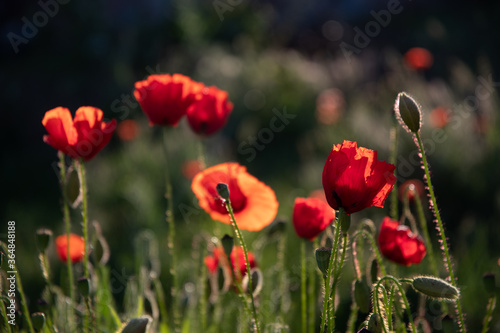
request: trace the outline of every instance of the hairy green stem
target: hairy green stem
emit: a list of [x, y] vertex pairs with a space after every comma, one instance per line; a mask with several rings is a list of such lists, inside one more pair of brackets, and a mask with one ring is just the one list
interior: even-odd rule
[[306, 285], [306, 240], [302, 238], [301, 243], [301, 302], [302, 324], [302, 332], [305, 333], [307, 332], [307, 308]]
[[343, 243], [342, 252], [341, 256], [340, 261], [335, 267], [335, 272], [332, 287], [330, 293], [331, 303], [331, 307], [332, 325], [330, 329], [331, 332], [333, 333], [335, 329], [335, 314], [336, 310], [335, 308], [336, 288], [337, 286], [339, 281], [340, 275], [345, 259], [346, 252], [348, 243], [347, 234], [343, 234]]
[[244, 253], [246, 265], [246, 268], [248, 276], [248, 288], [251, 300], [251, 305], [254, 323], [253, 322], [254, 330], [258, 333], [260, 333], [260, 325], [259, 325], [257, 313], [254, 300], [252, 280], [250, 264], [248, 257], [248, 251], [245, 243], [235, 219], [233, 210], [229, 199], [225, 200], [226, 208], [230, 216], [231, 224], [233, 227], [236, 236], [239, 241]]
[[165, 198], [167, 201], [167, 208], [165, 214], [169, 232], [168, 233], [168, 238], [167, 243], [170, 259], [171, 257], [171, 263], [169, 272], [172, 278], [172, 283], [171, 292], [173, 312], [174, 332], [179, 333], [181, 330], [181, 323], [178, 299], [178, 291], [177, 262], [177, 258], [174, 244], [176, 235], [173, 208], [173, 194], [169, 170], [168, 167], [169, 162], [167, 143], [167, 128], [163, 132], [163, 145], [166, 162], [164, 167], [165, 173], [165, 181], [166, 187]]
[[71, 225], [70, 212], [67, 200], [66, 173], [66, 168], [65, 157], [64, 153], [59, 151], [58, 154], [60, 162], [59, 163], [61, 182], [62, 198], [63, 216], [65, 227], [67, 243], [66, 253], [67, 253], [66, 265], [68, 278], [68, 283], [69, 295], [71, 303], [70, 310], [70, 314], [71, 318], [68, 318], [68, 322], [71, 323], [73, 319], [74, 315], [74, 306], [75, 298], [74, 291], [73, 268], [70, 256], [69, 257], [70, 249], [70, 243]]
[[425, 241], [427, 245], [427, 255], [430, 262], [432, 272], [435, 276], [439, 276], [439, 273], [434, 256], [434, 252], [427, 225], [427, 220], [426, 220], [424, 211], [421, 199], [420, 199], [418, 192], [415, 196], [415, 204], [416, 206], [418, 219], [421, 227], [423, 236]]
[[486, 333], [488, 330], [489, 324], [491, 323], [492, 317], [493, 312], [496, 306], [496, 296], [494, 296], [490, 298], [488, 302], [487, 311], [483, 321], [483, 327], [481, 333]]
[[357, 237], [361, 236], [366, 237], [369, 241], [372, 249], [375, 254], [375, 257], [378, 263], [382, 277], [383, 276], [387, 275], [387, 273], [384, 265], [383, 264], [382, 258], [372, 234], [365, 230], [359, 230], [352, 236], [352, 240], [351, 243], [355, 241]]
[[[392, 122], [392, 126], [390, 132], [391, 149], [391, 153], [389, 163], [396, 166], [397, 160], [398, 133], [399, 126], [396, 117], [392, 117], [393, 121]], [[394, 221], [398, 219], [398, 200], [397, 181], [393, 188], [391, 193], [390, 208], [391, 217]]]
[[[316, 296], [316, 271], [315, 267], [308, 267], [308, 293], [310, 296], [308, 299], [308, 333], [315, 333], [316, 302], [317, 297]], [[317, 238], [313, 242], [313, 246], [315, 249], [319, 247], [319, 242]]]
[[416, 329], [411, 311], [408, 301], [406, 297], [405, 292], [402, 287], [400, 281], [392, 276], [384, 276], [377, 282], [374, 288], [374, 291], [378, 298], [378, 288], [382, 285], [381, 283], [386, 280], [388, 280], [394, 283], [397, 287], [399, 291], [405, 307], [411, 327], [412, 331], [413, 332], [417, 333]]
[[[88, 251], [89, 247], [88, 230], [88, 211], [86, 175], [85, 168], [82, 160], [78, 161], [75, 161], [78, 172], [80, 183], [80, 187], [82, 198], [81, 212], [82, 214], [82, 227], [84, 242], [84, 256], [83, 260], [84, 270], [84, 277], [89, 278], [88, 261]], [[70, 239], [68, 237], [68, 250], [69, 248]], [[69, 257], [69, 249], [66, 256]]]
[[[323, 308], [320, 332], [324, 332], [326, 323], [327, 317], [329, 317], [329, 305], [331, 300], [330, 295], [330, 286], [331, 274], [333, 269], [334, 263], [334, 258], [337, 251], [338, 243], [340, 236], [340, 231], [341, 227], [339, 222], [339, 218], [337, 217], [335, 225], [334, 243], [331, 254], [326, 276], [323, 276], [324, 282], [324, 287], [325, 291], [323, 303]], [[329, 320], [329, 325], [331, 325], [330, 320], [332, 318], [328, 318]]]
[[[457, 284], [454, 274], [448, 247], [447, 241], [443, 224], [438, 207], [432, 184], [428, 165], [423, 144], [418, 131], [415, 135], [421, 155], [422, 163], [423, 164], [426, 177], [426, 180], [432, 205], [432, 209], [437, 222], [440, 237], [441, 237], [442, 248], [446, 263], [446, 267], [449, 273], [450, 281], [455, 288]], [[461, 332], [466, 332], [466, 330], [460, 297], [460, 295], [455, 301], [458, 317], [459, 328]]]

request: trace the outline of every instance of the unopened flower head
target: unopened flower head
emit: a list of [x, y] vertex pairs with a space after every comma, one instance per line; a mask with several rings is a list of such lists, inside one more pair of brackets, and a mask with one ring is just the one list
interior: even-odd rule
[[430, 297], [440, 299], [453, 301], [459, 297], [459, 290], [448, 282], [441, 279], [435, 277], [425, 276], [420, 276], [413, 279], [413, 288], [417, 291]]
[[407, 132], [411, 132], [416, 133], [420, 130], [422, 123], [422, 119], [421, 108], [414, 99], [405, 92], [402, 92], [398, 94], [395, 102], [394, 109], [396, 113], [396, 116], [400, 123], [405, 129]]

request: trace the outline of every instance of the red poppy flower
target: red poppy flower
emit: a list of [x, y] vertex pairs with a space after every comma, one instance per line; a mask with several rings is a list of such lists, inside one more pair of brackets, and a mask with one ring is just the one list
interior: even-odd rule
[[334, 145], [327, 159], [323, 172], [323, 186], [327, 200], [331, 207], [337, 210], [342, 208], [349, 214], [359, 211], [371, 206], [384, 207], [384, 202], [396, 182], [396, 178], [393, 174], [395, 166], [385, 162], [377, 160], [377, 152], [361, 147], [357, 148], [357, 142], [343, 141], [343, 143]]
[[313, 240], [320, 233], [330, 225], [335, 218], [335, 211], [325, 202], [319, 199], [313, 198], [296, 198], [295, 201], [293, 211], [293, 225], [298, 236], [306, 239]]
[[[235, 276], [244, 277], [247, 272], [245, 257], [243, 249], [239, 246], [234, 246], [232, 250], [230, 255], [231, 263]], [[213, 251], [213, 255], [205, 257], [204, 261], [207, 268], [211, 274], [216, 273], [219, 264], [227, 263], [227, 260], [221, 262], [221, 258], [225, 258], [225, 254], [223, 248], [219, 247], [215, 247]], [[251, 269], [257, 266], [253, 253], [248, 252], [248, 257]]]
[[49, 134], [43, 137], [44, 141], [56, 149], [76, 159], [81, 158], [88, 161], [94, 157], [109, 141], [116, 126], [116, 120], [107, 123], [102, 121], [103, 115], [102, 111], [96, 107], [85, 106], [78, 109], [73, 120], [70, 112], [67, 108], [59, 107], [53, 109], [46, 112], [42, 122], [44, 126]]
[[403, 201], [405, 193], [408, 196], [409, 202], [414, 202], [415, 198], [417, 194], [421, 200], [424, 198], [425, 192], [425, 188], [423, 182], [418, 179], [410, 179], [401, 184], [398, 189], [398, 197], [400, 201]]
[[[69, 252], [71, 261], [74, 263], [79, 262], [83, 259], [85, 247], [84, 243], [84, 239], [80, 236], [75, 234], [70, 234], [69, 242], [70, 247]], [[56, 250], [59, 257], [62, 262], [66, 264], [67, 258], [67, 235], [61, 235], [55, 239], [56, 245]]]
[[163, 74], [161, 75], [150, 75], [146, 80], [135, 82], [135, 88], [134, 95], [149, 120], [150, 125], [156, 125], [165, 126], [167, 125], [176, 126], [191, 104], [196, 101], [197, 93], [203, 89], [204, 84], [193, 81], [188, 77], [180, 74]]
[[181, 171], [183, 175], [186, 179], [191, 180], [201, 171], [203, 170], [203, 166], [201, 162], [198, 160], [190, 160], [184, 162], [181, 167]]
[[410, 49], [405, 53], [404, 57], [407, 64], [413, 69], [418, 71], [420, 70], [424, 70], [428, 69], [432, 66], [433, 62], [433, 57], [431, 53], [427, 49], [418, 47], [415, 47]]
[[409, 266], [412, 264], [419, 264], [426, 254], [426, 248], [421, 238], [411, 232], [410, 228], [404, 225], [400, 225], [398, 221], [391, 220], [391, 217], [385, 217], [382, 223], [379, 234], [378, 241], [381, 252], [386, 258], [401, 265]]
[[224, 163], [206, 169], [195, 176], [192, 183], [192, 189], [199, 201], [200, 206], [215, 220], [228, 224], [231, 224], [230, 219], [226, 209], [224, 200], [218, 194], [216, 189], [217, 183], [223, 183], [227, 184], [230, 192], [230, 199], [238, 227], [245, 230], [254, 231], [260, 230], [271, 223], [277, 214], [278, 204], [274, 191], [268, 186], [258, 180], [258, 179], [247, 173], [246, 168], [236, 163]]
[[229, 115], [233, 108], [233, 104], [228, 99], [228, 93], [213, 86], [204, 88], [201, 92], [198, 93], [198, 100], [189, 107], [187, 111], [187, 119], [193, 131], [202, 135], [210, 135], [222, 128], [225, 124]]

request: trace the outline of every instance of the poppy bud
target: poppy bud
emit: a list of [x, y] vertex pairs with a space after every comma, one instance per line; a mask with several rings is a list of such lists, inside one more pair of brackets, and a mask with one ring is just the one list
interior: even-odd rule
[[377, 313], [372, 313], [369, 317], [367, 327], [369, 332], [374, 333], [382, 333], [383, 331], [383, 326], [382, 328], [383, 323], [380, 317]]
[[369, 287], [364, 281], [360, 280], [355, 280], [353, 286], [353, 291], [354, 297], [353, 297], [361, 312], [365, 313], [369, 313], [370, 309], [371, 297], [371, 292]]
[[82, 199], [82, 193], [80, 189], [80, 180], [77, 171], [73, 167], [69, 167], [67, 172], [66, 183], [64, 184], [65, 188], [65, 193], [66, 199], [71, 207], [75, 208], [81, 203]]
[[415, 290], [430, 297], [442, 299], [447, 300], [454, 300], [458, 298], [459, 294], [459, 290], [455, 287], [449, 283], [443, 280], [433, 277], [421, 276], [413, 279], [412, 285]]
[[85, 277], [82, 277], [77, 280], [77, 282], [78, 288], [83, 297], [87, 298], [89, 296], [90, 292], [90, 284], [89, 279]]
[[495, 280], [495, 275], [492, 273], [488, 273], [483, 275], [483, 282], [486, 290], [490, 297], [494, 295], [496, 287]]
[[52, 232], [51, 230], [43, 228], [36, 230], [36, 240], [38, 248], [41, 253], [45, 252], [47, 248], [53, 233]]
[[228, 259], [232, 251], [234, 243], [234, 238], [226, 234], [222, 237], [221, 242], [225, 253]]
[[44, 328], [45, 324], [45, 317], [44, 313], [38, 312], [31, 314], [32, 324], [33, 322], [33, 327], [36, 331], [40, 331]]
[[218, 193], [223, 199], [228, 200], [229, 200], [230, 196], [228, 185], [224, 183], [218, 183], [216, 187], [216, 189]]
[[421, 126], [421, 111], [419, 106], [414, 99], [404, 92], [398, 94], [394, 108], [396, 112], [398, 119], [403, 127], [409, 132], [417, 133]]
[[142, 316], [142, 317], [131, 319], [123, 329], [120, 333], [143, 333], [147, 332], [147, 329], [149, 325], [152, 321], [151, 317], [147, 316]]
[[316, 249], [315, 254], [318, 267], [325, 277], [327, 275], [328, 265], [329, 267], [330, 258], [332, 253], [332, 249], [330, 248], [323, 247]]

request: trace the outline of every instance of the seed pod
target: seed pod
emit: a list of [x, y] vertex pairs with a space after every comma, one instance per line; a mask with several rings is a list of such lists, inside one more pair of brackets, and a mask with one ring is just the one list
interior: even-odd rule
[[44, 328], [46, 319], [44, 313], [38, 312], [31, 314], [31, 317], [33, 325], [33, 326], [36, 331], [40, 331]]
[[414, 99], [405, 92], [398, 93], [394, 107], [397, 117], [401, 125], [409, 132], [417, 133], [421, 126], [421, 111], [419, 106]]
[[421, 276], [413, 279], [412, 285], [415, 290], [430, 297], [435, 298], [447, 300], [451, 301], [457, 299], [459, 295], [459, 290], [453, 286], [449, 283], [441, 279], [433, 277]]

